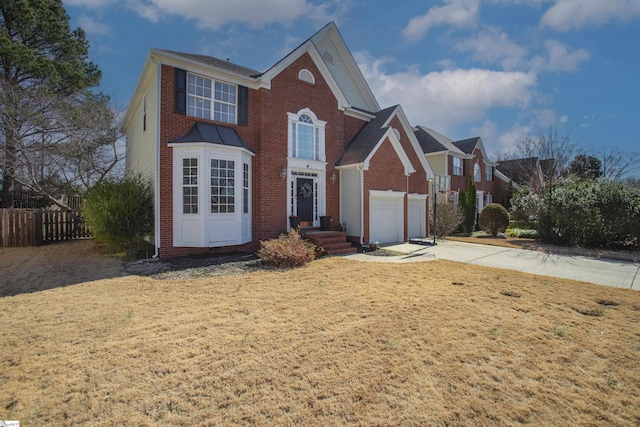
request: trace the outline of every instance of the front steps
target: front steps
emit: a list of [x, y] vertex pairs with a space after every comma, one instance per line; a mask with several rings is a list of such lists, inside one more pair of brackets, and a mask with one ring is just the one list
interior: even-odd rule
[[352, 246], [351, 242], [346, 241], [346, 233], [338, 231], [322, 231], [317, 228], [301, 228], [300, 233], [305, 237], [311, 241], [317, 246], [321, 247], [326, 254], [332, 255], [353, 253], [357, 252], [357, 248]]

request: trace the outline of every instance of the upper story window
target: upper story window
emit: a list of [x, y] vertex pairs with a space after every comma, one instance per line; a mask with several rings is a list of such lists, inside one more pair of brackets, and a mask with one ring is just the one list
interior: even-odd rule
[[474, 180], [477, 182], [481, 182], [481, 169], [478, 163], [475, 163], [474, 166]]
[[488, 181], [493, 181], [493, 167], [489, 165], [485, 165], [485, 180]]
[[201, 76], [189, 73], [187, 75], [187, 115], [222, 122], [236, 124], [237, 93], [237, 86], [214, 80]]
[[300, 158], [312, 160], [323, 161], [325, 156], [324, 143], [324, 130], [326, 122], [317, 119], [313, 113], [307, 108], [296, 114], [288, 113], [289, 119], [289, 153], [290, 157]]
[[463, 170], [462, 159], [457, 157], [453, 157], [452, 160], [452, 173], [453, 175], [462, 176], [463, 174]]
[[298, 74], [298, 79], [299, 79], [308, 83], [315, 84], [315, 78], [313, 74], [307, 69], [301, 69]]

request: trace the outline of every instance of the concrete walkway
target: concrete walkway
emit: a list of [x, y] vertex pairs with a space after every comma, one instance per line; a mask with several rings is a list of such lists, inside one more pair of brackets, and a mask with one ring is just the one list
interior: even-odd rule
[[589, 258], [581, 256], [562, 255], [539, 251], [507, 248], [503, 247], [451, 241], [441, 241], [435, 246], [425, 246], [407, 243], [387, 246], [384, 248], [405, 254], [400, 256], [388, 257], [359, 254], [348, 255], [347, 258], [367, 262], [392, 262], [403, 263], [442, 259], [490, 267], [507, 269], [542, 275], [588, 282], [596, 284], [635, 290], [640, 290], [640, 263]]

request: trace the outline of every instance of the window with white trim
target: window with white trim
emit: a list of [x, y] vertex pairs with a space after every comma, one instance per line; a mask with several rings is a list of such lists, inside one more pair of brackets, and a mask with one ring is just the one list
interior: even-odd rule
[[192, 73], [187, 73], [187, 115], [222, 122], [235, 124], [237, 113], [237, 86], [203, 77]]
[[462, 176], [463, 174], [463, 170], [462, 159], [458, 157], [452, 157], [452, 174], [458, 176]]
[[459, 193], [458, 191], [454, 191], [449, 194], [450, 202], [456, 205], [459, 203]]
[[486, 194], [485, 197], [485, 205], [487, 205], [493, 203], [493, 195], [491, 194]]
[[485, 180], [488, 181], [493, 181], [493, 167], [489, 165], [485, 165]]
[[183, 158], [183, 214], [198, 214], [198, 158]]
[[326, 122], [317, 119], [313, 113], [307, 108], [296, 114], [288, 113], [289, 119], [289, 148], [291, 157], [319, 161], [324, 161], [324, 130]]
[[225, 160], [211, 159], [211, 213], [235, 213], [235, 162], [231, 160]]
[[315, 84], [315, 78], [313, 74], [307, 69], [301, 69], [298, 74], [298, 79], [306, 82], [311, 84]]
[[243, 163], [243, 213], [248, 215], [249, 211], [249, 167], [248, 163]]
[[481, 169], [478, 163], [475, 163], [474, 166], [474, 180], [477, 182], [481, 182]]

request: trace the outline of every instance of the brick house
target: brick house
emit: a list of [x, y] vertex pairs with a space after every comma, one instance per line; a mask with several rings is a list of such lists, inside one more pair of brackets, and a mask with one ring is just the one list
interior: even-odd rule
[[481, 138], [475, 137], [463, 140], [455, 141], [431, 129], [419, 125], [414, 130], [417, 139], [431, 168], [434, 172], [436, 188], [439, 198], [446, 199], [450, 202], [457, 203], [460, 191], [466, 191], [469, 174], [473, 177], [476, 187], [478, 213], [486, 204], [493, 203], [496, 192], [496, 182], [495, 169], [498, 164], [489, 160]]
[[154, 191], [155, 213], [154, 243], [161, 258], [212, 251], [256, 250], [261, 240], [272, 238], [289, 229], [289, 216], [296, 215], [304, 227], [319, 227], [321, 217], [330, 216], [332, 230], [346, 224], [346, 238], [355, 243], [406, 241], [408, 237], [427, 236], [427, 206], [428, 180], [433, 174], [401, 106], [381, 109], [334, 23], [330, 23], [266, 71], [260, 72], [211, 57], [154, 49], [148, 55], [123, 123], [123, 130], [127, 137], [127, 176], [140, 176], [150, 182]]

